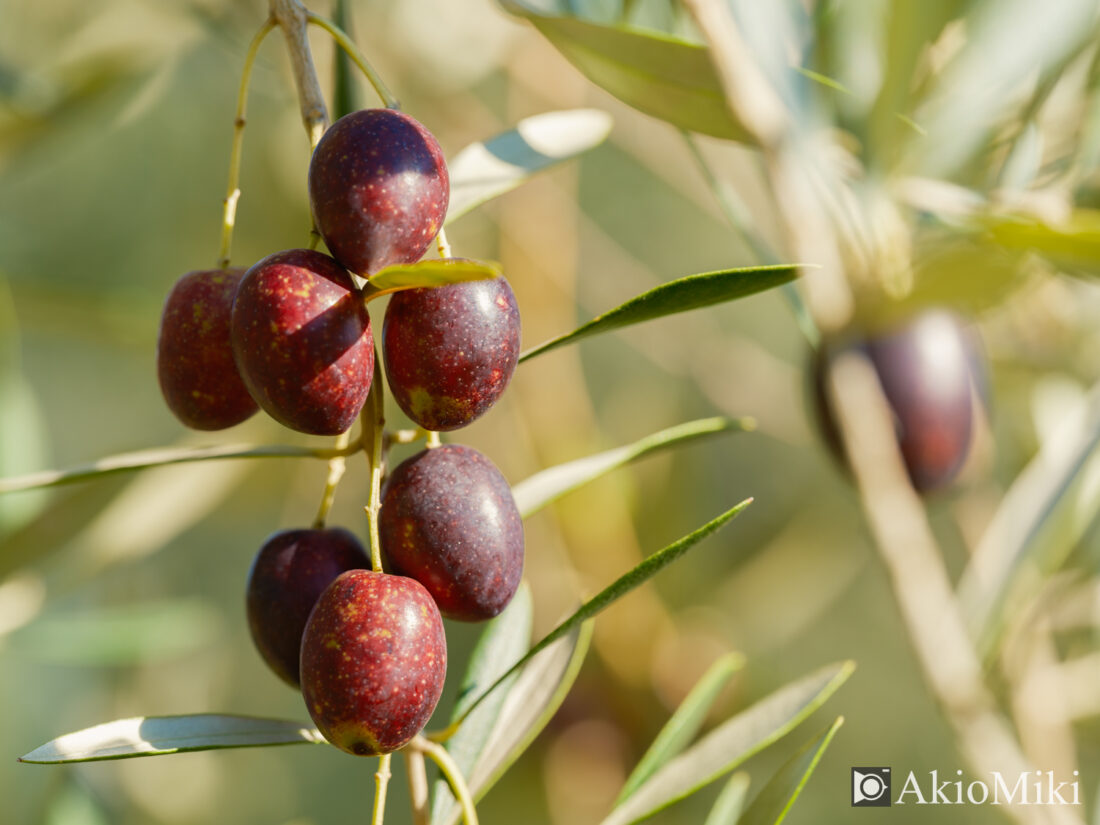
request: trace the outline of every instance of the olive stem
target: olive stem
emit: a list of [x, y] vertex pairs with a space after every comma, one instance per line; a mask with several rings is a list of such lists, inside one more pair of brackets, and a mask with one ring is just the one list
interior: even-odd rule
[[414, 748], [407, 748], [402, 751], [404, 755], [406, 764], [413, 820], [414, 825], [428, 825], [430, 820], [428, 807], [429, 797], [425, 758], [422, 751]]
[[309, 23], [317, 26], [329, 33], [337, 44], [357, 66], [361, 70], [384, 103], [387, 108], [400, 110], [400, 103], [352, 40], [341, 28], [331, 21], [321, 16], [307, 10], [306, 19]]
[[323, 529], [329, 512], [333, 503], [336, 489], [346, 470], [346, 459], [343, 453], [350, 443], [350, 429], [336, 437], [334, 447], [340, 454], [336, 455], [329, 460], [328, 473], [325, 487], [318, 512], [312, 525], [313, 529]]
[[387, 753], [380, 756], [379, 760], [378, 769], [375, 775], [376, 792], [374, 802], [372, 820], [372, 825], [382, 825], [384, 818], [384, 814], [388, 784], [391, 777], [390, 764], [391, 755]]
[[446, 235], [445, 229], [440, 228], [436, 239], [437, 243], [438, 254], [441, 259], [448, 259], [452, 257], [452, 251]]
[[224, 269], [229, 266], [232, 241], [237, 205], [241, 194], [239, 186], [248, 93], [252, 71], [261, 43], [277, 24], [270, 16], [252, 38], [247, 51], [239, 85], [235, 114], [228, 180], [227, 193], [223, 203], [222, 229], [217, 264], [217, 268]]
[[387, 444], [410, 444], [426, 437], [428, 431], [420, 427], [413, 429], [403, 429], [394, 431], [387, 433]]
[[424, 753], [436, 763], [461, 806], [463, 819], [466, 825], [478, 825], [476, 810], [468, 787], [460, 769], [449, 753], [444, 747], [421, 736], [417, 736], [413, 741], [413, 746]]
[[284, 31], [298, 94], [301, 116], [312, 148], [316, 146], [328, 125], [328, 113], [314, 64], [308, 38], [308, 12], [299, 0], [269, 0], [271, 16]]
[[384, 429], [384, 391], [382, 374], [377, 352], [375, 352], [374, 369], [371, 388], [362, 415], [362, 447], [366, 451], [371, 473], [371, 482], [369, 502], [365, 509], [368, 517], [370, 552], [372, 568], [375, 572], [383, 572], [382, 565], [378, 518], [381, 504], [381, 491], [384, 463], [385, 434]]
[[442, 445], [439, 432], [427, 430], [426, 433], [426, 447], [429, 449], [434, 449]]

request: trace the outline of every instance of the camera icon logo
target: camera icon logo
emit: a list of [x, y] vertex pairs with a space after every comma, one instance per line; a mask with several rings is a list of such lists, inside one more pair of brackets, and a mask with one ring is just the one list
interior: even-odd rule
[[891, 785], [891, 769], [887, 767], [854, 767], [851, 769], [852, 781], [851, 806], [856, 807], [888, 807], [892, 804], [890, 791]]

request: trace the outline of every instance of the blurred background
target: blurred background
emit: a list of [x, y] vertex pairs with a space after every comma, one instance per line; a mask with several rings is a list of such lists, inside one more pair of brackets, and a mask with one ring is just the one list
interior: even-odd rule
[[[852, 488], [817, 437], [807, 401], [807, 345], [781, 296], [773, 292], [566, 347], [521, 367], [500, 404], [474, 425], [447, 438], [482, 449], [513, 483], [543, 469], [693, 418], [754, 415], [759, 429], [665, 452], [593, 483], [527, 521], [527, 576], [536, 598], [536, 638], [551, 627], [578, 593], [593, 593], [644, 557], [750, 495], [757, 501], [736, 523], [601, 616], [583, 673], [555, 720], [480, 807], [483, 821], [563, 825], [600, 821], [634, 763], [692, 684], [720, 654], [738, 650], [746, 663], [714, 711], [714, 722], [820, 665], [851, 657], [857, 673], [806, 728], [747, 763], [757, 789], [807, 736], [841, 713], [847, 721], [788, 821], [795, 823], [848, 820], [851, 765], [949, 773], [966, 766], [921, 675]], [[0, 475], [9, 476], [158, 444], [315, 443], [259, 417], [221, 434], [188, 434], [163, 405], [155, 378], [155, 345], [162, 301], [179, 275], [215, 263], [237, 84], [247, 43], [267, 12], [262, 2], [107, 0], [95, 4], [50, 0], [0, 4]], [[252, 749], [54, 768], [16, 764], [15, 758], [59, 734], [120, 717], [216, 711], [308, 719], [300, 698], [270, 674], [250, 645], [242, 593], [251, 558], [269, 533], [312, 520], [327, 473], [322, 461], [269, 459], [172, 467], [0, 499], [0, 797], [10, 823], [335, 823], [366, 819], [375, 766], [328, 748]], [[608, 143], [459, 220], [448, 231], [455, 253], [501, 261], [523, 312], [524, 347], [540, 343], [664, 280], [758, 262], [727, 224], [678, 129], [635, 111], [588, 81], [530, 26], [486, 0], [354, 0], [355, 38], [410, 112], [435, 133], [448, 155], [542, 111], [586, 106], [612, 113], [616, 124]], [[958, 485], [927, 503], [951, 576], [959, 575], [1010, 484], [1100, 379], [1100, 291], [1091, 275], [977, 246], [954, 259], [934, 288], [972, 308], [992, 365], [992, 409]], [[234, 257], [239, 266], [308, 241], [307, 141], [299, 120], [285, 50], [277, 33], [261, 49], [252, 87]], [[1056, 565], [1018, 610], [1049, 628], [1037, 653], [1055, 660], [1092, 653], [1098, 619], [1097, 461], [1087, 479]], [[887, 55], [907, 46], [885, 22], [896, 3], [822, 2], [809, 6], [823, 38], [814, 53], [849, 88], [833, 102], [837, 124], [855, 123]], [[994, 158], [1026, 128], [1049, 138], [1032, 151], [1032, 181], [1057, 172], [1078, 132], [1060, 126], [1086, 121], [1096, 48], [1056, 51], [1071, 86], [1050, 86], [1035, 112], [1025, 106], [1050, 73], [1021, 75], [1022, 104], [985, 124]], [[1029, 727], [1044, 769], [1081, 770], [1086, 819], [1097, 796], [1100, 736], [1095, 665], [1075, 682], [1040, 688], [1041, 701], [1063, 710]], [[755, 153], [734, 143], [700, 138], [703, 155], [746, 202], [766, 238], [781, 243], [774, 212]], [[366, 461], [351, 460], [330, 520], [365, 535]], [[453, 624], [446, 711], [478, 628]], [[717, 787], [663, 811], [654, 823], [701, 823]], [[629, 10], [636, 25], [685, 28], [664, 2], [637, 2]], [[914, 31], [911, 51], [946, 61], [968, 27], [935, 32], [935, 51]], [[938, 823], [1005, 822], [994, 807], [937, 808]], [[402, 768], [396, 762], [388, 821], [409, 821]], [[927, 822], [925, 810], [860, 811], [868, 821]], [[315, 30], [314, 49], [323, 82], [331, 80], [332, 43]], [[1096, 198], [1088, 161], [1069, 200]], [[958, 174], [977, 191], [994, 185], [973, 163]], [[990, 677], [1011, 706], [1014, 696], [999, 662]], [[933, 3], [964, 13], [993, 4]], [[965, 105], [941, 117], [966, 119]]]

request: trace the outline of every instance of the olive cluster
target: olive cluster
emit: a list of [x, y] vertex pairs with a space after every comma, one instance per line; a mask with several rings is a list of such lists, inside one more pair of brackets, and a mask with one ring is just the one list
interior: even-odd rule
[[[397, 466], [384, 485], [379, 521], [381, 552], [391, 573], [371, 569], [370, 556], [347, 529], [300, 529], [277, 532], [259, 549], [247, 581], [247, 611], [251, 634], [262, 657], [279, 677], [302, 691], [310, 715], [330, 742], [349, 752], [368, 756], [403, 747], [428, 722], [443, 688], [447, 655], [442, 617], [475, 622], [497, 616], [516, 593], [523, 570], [524, 544], [522, 522], [507, 482], [489, 459], [469, 446], [447, 445], [423, 450]], [[312, 435], [336, 435], [350, 428], [366, 403], [375, 371], [375, 343], [364, 295], [350, 272], [367, 280], [386, 266], [418, 262], [438, 234], [449, 204], [449, 179], [442, 153], [434, 137], [412, 117], [391, 109], [367, 109], [339, 119], [320, 140], [309, 168], [308, 188], [315, 225], [332, 256], [308, 249], [289, 249], [265, 257], [249, 268], [189, 272], [176, 283], [165, 304], [158, 346], [158, 379], [168, 406], [185, 425], [206, 431], [239, 424], [260, 409], [287, 427]], [[425, 431], [450, 431], [467, 425], [491, 408], [509, 382], [518, 360], [520, 322], [516, 300], [505, 278], [399, 291], [389, 299], [380, 343], [389, 387], [400, 408]]]

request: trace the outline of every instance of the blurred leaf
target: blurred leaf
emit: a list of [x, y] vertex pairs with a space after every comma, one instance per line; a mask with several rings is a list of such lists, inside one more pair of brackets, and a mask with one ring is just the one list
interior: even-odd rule
[[1009, 249], [1036, 252], [1071, 274], [1085, 273], [1091, 276], [1100, 276], [1100, 210], [1088, 209], [1074, 209], [1065, 222], [1058, 225], [1047, 224], [1033, 218], [1022, 216], [989, 215], [980, 219], [996, 242]]
[[685, 423], [654, 433], [631, 444], [558, 465], [539, 472], [515, 485], [512, 490], [517, 506], [524, 517], [531, 515], [559, 497], [611, 471], [656, 451], [725, 432], [738, 431], [752, 431], [756, 422], [750, 418], [735, 419], [715, 417]]
[[327, 460], [345, 451], [287, 445], [219, 445], [210, 447], [167, 447], [150, 449], [104, 457], [93, 462], [64, 469], [42, 471], [22, 476], [0, 479], [0, 495], [30, 489], [58, 486], [97, 479], [115, 474], [171, 465], [214, 460], [250, 458], [300, 458], [309, 457]]
[[678, 313], [710, 306], [752, 295], [794, 280], [798, 274], [798, 265], [778, 265], [739, 268], [686, 276], [663, 284], [637, 296], [584, 324], [571, 332], [546, 342], [522, 354], [520, 358], [522, 362], [541, 354], [588, 337]]
[[[457, 721], [465, 712], [470, 701], [501, 676], [511, 664], [526, 653], [530, 644], [533, 610], [529, 585], [524, 581], [506, 610], [488, 623], [471, 656], [451, 717], [452, 722]], [[444, 744], [464, 777], [469, 776], [489, 738], [512, 686], [506, 684], [476, 709]], [[448, 819], [457, 805], [446, 781], [442, 779], [436, 781], [430, 822], [435, 825]]]
[[740, 817], [750, 783], [749, 774], [739, 772], [732, 775], [723, 788], [710, 811], [704, 825], [736, 825]]
[[843, 723], [843, 717], [838, 717], [829, 728], [805, 746], [781, 767], [753, 801], [739, 821], [739, 825], [778, 825], [782, 822], [802, 791], [837, 731]]
[[[593, 622], [589, 621], [575, 627], [565, 636], [533, 658], [523, 669], [508, 694], [496, 723], [473, 769], [466, 780], [474, 801], [480, 800], [531, 744], [554, 715], [569, 692], [580, 670], [591, 640]], [[453, 809], [445, 825], [454, 825], [460, 817], [460, 810]]]
[[1094, 386], [1079, 408], [1066, 411], [1064, 419], [1004, 494], [959, 583], [960, 602], [972, 633], [984, 655], [993, 655], [1001, 630], [1003, 607], [1027, 578], [1038, 569], [1052, 570], [1063, 563], [1100, 511], [1100, 384]]
[[372, 275], [363, 291], [364, 299], [368, 300], [400, 290], [414, 288], [435, 287], [455, 283], [491, 279], [501, 276], [499, 265], [461, 258], [424, 260], [417, 263], [388, 266]]
[[748, 141], [748, 134], [742, 125], [734, 120], [706, 48], [671, 36], [571, 18], [540, 14], [517, 0], [498, 0], [505, 10], [527, 19], [580, 71], [594, 83], [634, 108], [685, 129], [717, 137], [740, 141]]
[[460, 151], [448, 164], [450, 180], [450, 197], [446, 225], [487, 201], [520, 186], [536, 173], [578, 156], [602, 143], [611, 131], [613, 121], [606, 113], [593, 109], [574, 109], [540, 114], [521, 120], [515, 128], [485, 141], [472, 144]]
[[846, 680], [854, 669], [854, 662], [846, 662], [826, 667], [777, 691], [716, 728], [692, 747], [665, 765], [603, 821], [602, 825], [627, 825], [649, 816], [692, 793], [735, 767], [788, 733], [821, 706]]
[[733, 675], [744, 664], [744, 657], [738, 653], [729, 653], [719, 658], [696, 684], [659, 733], [629, 776], [616, 800], [616, 805], [621, 804], [659, 768], [676, 755], [696, 736], [719, 694]]
[[706, 524], [648, 557], [584, 604], [549, 633], [470, 704], [467, 714], [503, 683], [505, 679], [544, 649], [579, 625], [595, 616], [611, 604], [651, 578], [705, 538], [718, 530], [738, 515], [753, 501], [750, 497]]
[[110, 821], [105, 812], [87, 790], [74, 782], [68, 782], [52, 797], [42, 825], [109, 825]]
[[39, 660], [72, 665], [125, 665], [170, 659], [204, 647], [216, 635], [221, 622], [218, 612], [202, 601], [182, 599], [166, 599], [147, 603], [42, 616], [12, 635], [11, 641], [18, 652]]
[[305, 727], [293, 721], [223, 714], [197, 714], [190, 715], [151, 717], [138, 717], [113, 721], [62, 736], [49, 742], [19, 758], [21, 762], [48, 764], [109, 760], [160, 755], [191, 751], [296, 744], [324, 744], [325, 740], [317, 730]]

